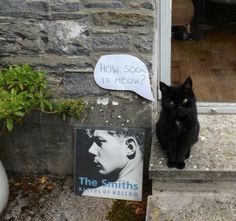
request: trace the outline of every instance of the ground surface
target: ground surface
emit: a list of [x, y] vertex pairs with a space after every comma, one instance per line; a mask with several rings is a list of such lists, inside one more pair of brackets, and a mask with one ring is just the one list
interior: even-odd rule
[[75, 195], [73, 191], [73, 180], [71, 176], [62, 177], [58, 176], [30, 175], [18, 176], [9, 176], [10, 194], [8, 205], [6, 209], [0, 218], [1, 221], [109, 221], [123, 221], [127, 220], [132, 221], [142, 221], [145, 219], [147, 198], [150, 193], [151, 188], [150, 181], [145, 180], [143, 185], [144, 193], [142, 202], [128, 201], [107, 199], [91, 197], [84, 197]]
[[25, 176], [20, 178], [14, 177], [10, 178], [10, 197], [7, 209], [0, 220], [5, 221], [29, 221], [33, 220], [36, 221], [75, 221], [79, 220], [88, 221], [106, 221], [107, 213], [111, 206], [112, 206], [113, 200], [92, 198], [76, 196], [73, 192], [73, 181], [71, 177], [58, 177], [38, 176], [34, 176]]

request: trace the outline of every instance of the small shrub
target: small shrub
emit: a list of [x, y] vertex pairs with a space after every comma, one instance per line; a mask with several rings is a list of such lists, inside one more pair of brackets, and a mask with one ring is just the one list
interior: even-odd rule
[[14, 124], [19, 123], [25, 115], [33, 109], [47, 110], [52, 111], [52, 104], [49, 99], [49, 96], [46, 90], [47, 85], [46, 76], [45, 72], [39, 71], [33, 71], [29, 65], [24, 65], [20, 66], [16, 65], [0, 71], [0, 124], [2, 132], [6, 129], [10, 132], [13, 128]]
[[11, 67], [1, 70], [0, 71], [0, 134], [4, 132], [5, 130], [12, 131], [15, 124], [20, 123], [25, 115], [29, 113], [32, 110], [36, 109], [44, 112], [51, 113], [57, 113], [65, 120], [67, 116], [72, 116], [78, 118], [84, 110], [85, 103], [80, 99], [74, 100], [71, 99], [67, 100], [63, 100], [57, 103], [53, 104], [50, 99], [47, 89], [46, 73], [42, 71], [35, 71], [28, 65], [26, 64], [21, 66], [19, 65], [9, 66]]
[[58, 112], [58, 113], [62, 118], [64, 120], [69, 116], [76, 117], [74, 118], [79, 118], [83, 112], [85, 108], [85, 102], [83, 100], [79, 99], [65, 99], [67, 100], [62, 100], [55, 104], [56, 107], [55, 108]]

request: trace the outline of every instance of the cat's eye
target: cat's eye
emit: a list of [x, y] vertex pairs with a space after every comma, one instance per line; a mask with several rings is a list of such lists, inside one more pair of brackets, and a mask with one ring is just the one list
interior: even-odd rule
[[186, 104], [188, 101], [188, 99], [186, 98], [181, 102], [184, 104]]
[[173, 106], [174, 106], [174, 101], [170, 101], [170, 105]]

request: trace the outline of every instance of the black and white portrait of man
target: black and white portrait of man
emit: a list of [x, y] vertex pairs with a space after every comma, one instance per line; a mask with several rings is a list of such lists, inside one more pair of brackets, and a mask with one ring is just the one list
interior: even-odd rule
[[110, 198], [137, 200], [141, 200], [142, 196], [143, 163], [144, 149], [144, 130], [134, 128], [110, 129], [90, 128], [78, 128], [76, 131], [75, 179], [76, 193], [85, 196], [94, 196]]

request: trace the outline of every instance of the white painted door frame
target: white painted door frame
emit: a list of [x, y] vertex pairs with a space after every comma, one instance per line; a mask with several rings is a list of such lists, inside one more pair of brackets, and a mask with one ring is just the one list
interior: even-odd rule
[[[172, 0], [159, 0], [158, 3], [158, 37], [159, 40], [158, 45], [158, 85], [161, 80], [170, 86], [171, 80], [171, 34], [172, 12]], [[199, 113], [207, 113], [236, 114], [236, 103], [224, 103], [202, 102], [198, 102], [197, 105]], [[158, 91], [158, 97], [160, 100], [160, 91]]]

